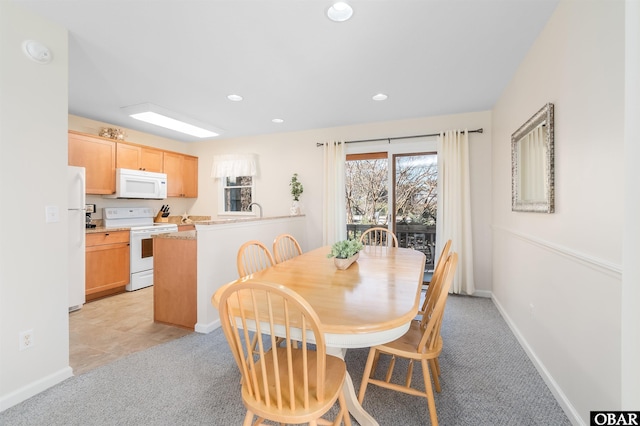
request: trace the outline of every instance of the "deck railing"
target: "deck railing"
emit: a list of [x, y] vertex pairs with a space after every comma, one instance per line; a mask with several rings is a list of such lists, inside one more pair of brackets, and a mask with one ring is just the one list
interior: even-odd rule
[[[395, 235], [397, 236], [399, 247], [410, 248], [423, 252], [426, 257], [425, 271], [432, 271], [434, 268], [436, 227], [418, 224], [396, 224]], [[359, 239], [361, 234], [368, 229], [380, 225], [366, 224], [347, 224], [347, 238], [352, 239]]]

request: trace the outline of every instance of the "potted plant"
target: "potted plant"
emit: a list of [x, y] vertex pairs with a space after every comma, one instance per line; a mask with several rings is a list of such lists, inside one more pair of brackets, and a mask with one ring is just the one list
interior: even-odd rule
[[357, 240], [342, 240], [333, 244], [330, 253], [326, 255], [329, 258], [334, 257], [334, 262], [337, 268], [342, 270], [346, 269], [359, 258], [359, 251], [363, 248], [363, 244]]
[[298, 204], [300, 195], [303, 193], [303, 186], [298, 179], [298, 174], [294, 173], [292, 177], [290, 182], [290, 186], [291, 194], [293, 198], [293, 204], [291, 208], [291, 215], [298, 215], [300, 212], [299, 206]]

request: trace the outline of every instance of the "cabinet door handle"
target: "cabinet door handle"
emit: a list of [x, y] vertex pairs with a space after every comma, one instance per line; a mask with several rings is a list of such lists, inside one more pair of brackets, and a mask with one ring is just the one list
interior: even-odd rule
[[105, 233], [105, 237], [111, 235], [109, 233]]

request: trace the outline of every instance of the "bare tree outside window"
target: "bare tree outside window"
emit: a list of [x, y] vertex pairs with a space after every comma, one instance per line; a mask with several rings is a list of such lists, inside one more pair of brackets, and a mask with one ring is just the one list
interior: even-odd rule
[[396, 223], [412, 223], [435, 226], [437, 214], [437, 164], [435, 155], [409, 155], [405, 156], [396, 156], [395, 167], [395, 189]]
[[346, 171], [346, 193], [347, 223], [378, 224], [387, 223], [388, 207], [388, 159], [347, 160], [345, 167]]
[[[437, 217], [437, 155], [433, 153], [396, 154], [392, 158], [388, 158], [386, 153], [348, 155], [345, 167], [345, 186], [347, 226], [347, 236], [356, 240], [366, 229], [375, 226], [381, 226], [389, 228], [395, 233], [400, 247], [413, 248], [426, 254], [426, 271], [433, 269], [435, 246], [435, 228]], [[392, 185], [387, 181], [392, 178]]]
[[241, 176], [237, 177], [226, 177], [224, 181], [223, 192], [224, 190], [224, 212], [246, 212], [252, 201], [253, 183], [253, 178], [250, 176]]

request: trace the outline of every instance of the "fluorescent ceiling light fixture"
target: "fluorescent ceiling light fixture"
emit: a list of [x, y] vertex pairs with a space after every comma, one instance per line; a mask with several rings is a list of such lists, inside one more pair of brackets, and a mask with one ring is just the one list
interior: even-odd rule
[[338, 1], [333, 4], [327, 11], [327, 15], [330, 20], [337, 22], [342, 22], [347, 20], [351, 18], [353, 14], [353, 9], [346, 2]]
[[376, 101], [383, 101], [387, 99], [388, 97], [386, 94], [380, 93], [373, 96], [372, 99]]
[[279, 124], [284, 122], [284, 120], [279, 118], [275, 118], [271, 121], [274, 123], [275, 123]]
[[168, 110], [153, 104], [146, 103], [121, 108], [123, 111], [132, 118], [172, 130], [200, 138], [220, 136], [221, 130], [212, 127]]
[[243, 100], [243, 97], [239, 95], [235, 94], [231, 94], [227, 96], [228, 99], [235, 102], [238, 102]]

